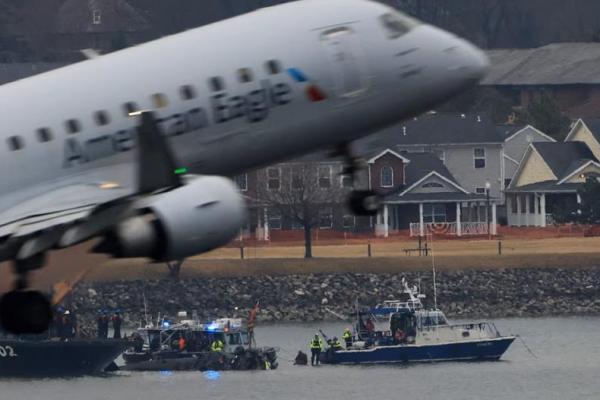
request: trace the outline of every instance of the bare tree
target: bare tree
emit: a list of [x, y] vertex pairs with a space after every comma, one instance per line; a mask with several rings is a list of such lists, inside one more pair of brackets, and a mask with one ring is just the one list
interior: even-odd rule
[[304, 230], [305, 252], [305, 258], [312, 258], [312, 230], [324, 223], [333, 225], [333, 213], [336, 207], [344, 203], [346, 190], [341, 187], [343, 181], [339, 179], [338, 171], [330, 165], [321, 165], [314, 163], [298, 163], [279, 170], [281, 174], [278, 179], [266, 175], [264, 182], [260, 182], [257, 192], [259, 202], [263, 204], [286, 220], [297, 226], [301, 226]]

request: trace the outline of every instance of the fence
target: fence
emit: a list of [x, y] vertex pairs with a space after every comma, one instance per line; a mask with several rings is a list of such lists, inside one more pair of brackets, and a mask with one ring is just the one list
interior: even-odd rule
[[[424, 223], [424, 235], [444, 235], [457, 236], [457, 224], [456, 222], [449, 223]], [[461, 236], [467, 236], [484, 235], [488, 234], [488, 227], [487, 222], [461, 222]], [[420, 223], [410, 223], [410, 237], [416, 237], [421, 236]]]

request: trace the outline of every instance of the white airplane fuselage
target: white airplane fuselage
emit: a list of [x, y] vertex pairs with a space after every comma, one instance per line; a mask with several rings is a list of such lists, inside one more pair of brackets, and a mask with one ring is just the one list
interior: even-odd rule
[[[406, 19], [407, 31], [396, 38], [382, 20], [383, 15], [397, 15], [384, 5], [362, 0], [306, 0], [269, 8], [79, 63], [0, 87], [0, 211], [45, 192], [54, 185], [73, 184], [83, 172], [97, 171], [97, 182], [116, 180], [114, 176], [103, 173], [105, 166], [131, 165], [137, 119], [127, 114], [134, 109], [155, 111], [176, 155], [178, 165], [193, 173], [229, 175], [305, 153], [321, 147], [349, 142], [428, 109], [466, 88], [481, 78], [488, 65], [484, 55], [469, 43], [437, 28]], [[136, 107], [124, 110], [127, 102], [135, 103]]]

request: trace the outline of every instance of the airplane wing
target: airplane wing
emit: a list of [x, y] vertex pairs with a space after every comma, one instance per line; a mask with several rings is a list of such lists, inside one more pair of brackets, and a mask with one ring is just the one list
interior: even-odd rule
[[[46, 188], [38, 188], [37, 194], [0, 213], [0, 261], [14, 259], [24, 259], [55, 247], [67, 247], [81, 242], [101, 233], [117, 223], [130, 213], [135, 211], [136, 202], [144, 195], [181, 185], [181, 178], [173, 173], [175, 164], [171, 151], [152, 114], [147, 112], [141, 114], [141, 123], [138, 128], [137, 143], [137, 159], [135, 163], [114, 165], [90, 170], [81, 174], [53, 183]], [[106, 177], [112, 178], [107, 182]]]

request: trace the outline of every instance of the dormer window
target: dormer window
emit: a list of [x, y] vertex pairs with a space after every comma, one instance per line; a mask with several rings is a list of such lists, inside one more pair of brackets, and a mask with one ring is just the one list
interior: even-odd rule
[[92, 23], [95, 25], [97, 25], [101, 24], [101, 10], [94, 10], [92, 14]]
[[394, 172], [392, 167], [388, 166], [384, 166], [381, 170], [381, 187], [387, 188], [392, 187], [393, 187], [394, 177]]

